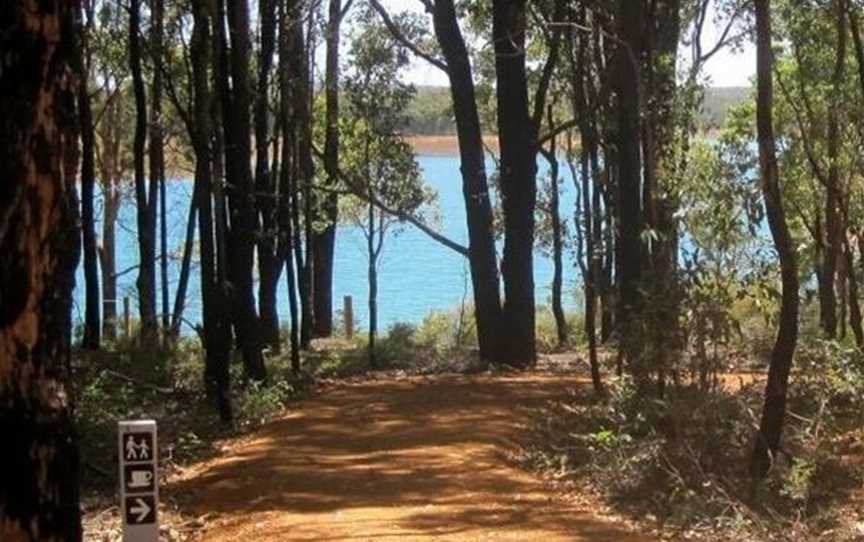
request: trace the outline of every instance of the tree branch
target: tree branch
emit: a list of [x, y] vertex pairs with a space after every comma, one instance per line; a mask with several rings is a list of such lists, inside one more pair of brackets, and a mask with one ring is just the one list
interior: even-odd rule
[[[352, 195], [370, 203], [380, 210], [412, 225], [437, 242], [465, 257], [469, 257], [469, 249], [434, 230], [420, 219], [403, 211], [391, 208], [372, 194], [368, 194], [361, 190], [341, 190], [316, 185], [313, 189], [328, 193], [332, 193], [344, 195]], [[350, 187], [358, 185], [353, 178], [344, 172], [341, 168], [336, 168], [337, 177], [343, 181]], [[324, 153], [313, 144], [313, 151], [320, 159], [324, 159]]]
[[415, 55], [425, 60], [434, 66], [445, 72], [448, 72], [448, 66], [444, 61], [421, 49], [414, 43], [407, 38], [398, 27], [378, 0], [370, 0], [371, 5], [381, 18], [384, 24], [396, 40], [403, 44], [407, 48]]

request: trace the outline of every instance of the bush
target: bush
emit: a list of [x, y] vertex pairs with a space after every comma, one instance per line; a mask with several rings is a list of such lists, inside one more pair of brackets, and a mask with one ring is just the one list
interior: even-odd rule
[[378, 340], [376, 348], [377, 357], [380, 362], [386, 365], [403, 363], [414, 357], [417, 349], [417, 345], [415, 341], [416, 327], [409, 323], [398, 322], [391, 325], [388, 329], [386, 335]]
[[257, 382], [250, 382], [241, 391], [237, 393], [234, 401], [235, 421], [238, 427], [246, 428], [263, 424], [283, 409], [285, 403], [299, 391], [295, 385], [284, 380], [280, 380], [270, 385], [263, 385]]

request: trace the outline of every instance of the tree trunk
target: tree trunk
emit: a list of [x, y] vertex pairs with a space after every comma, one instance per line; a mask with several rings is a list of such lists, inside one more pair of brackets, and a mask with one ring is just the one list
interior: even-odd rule
[[[314, 264], [314, 335], [320, 337], [330, 337], [333, 332], [333, 271], [336, 236], [338, 221], [338, 194], [330, 193], [323, 198], [323, 219], [327, 221], [324, 229], [313, 237], [315, 259]], [[329, 18], [326, 41], [327, 45], [325, 75], [326, 113], [325, 123], [324, 164], [327, 186], [332, 188], [338, 184], [339, 154], [339, 57], [342, 4], [341, 0], [329, 0]]]
[[676, 122], [677, 57], [680, 40], [680, 0], [664, 0], [651, 3], [649, 17], [646, 95], [649, 104], [643, 142], [645, 161], [645, 180], [643, 194], [644, 215], [647, 227], [658, 234], [644, 258], [647, 274], [643, 289], [650, 292], [652, 315], [644, 315], [650, 337], [651, 369], [657, 373], [658, 393], [663, 397], [670, 353], [678, 344], [672, 340], [677, 334], [679, 308], [675, 288], [675, 270], [677, 258], [677, 226], [674, 218], [677, 208], [667, 178], [672, 176], [673, 150]]
[[531, 367], [536, 361], [535, 311], [533, 261], [534, 225], [534, 211], [536, 204], [536, 128], [529, 114], [525, 50], [526, 0], [493, 0], [493, 35], [495, 55], [498, 133], [501, 156], [500, 174], [505, 234], [502, 265], [505, 295], [503, 310], [505, 347], [500, 360], [517, 367]]
[[639, 60], [642, 49], [641, 42], [646, 27], [643, 0], [619, 2], [618, 21], [619, 42], [615, 56], [614, 83], [617, 96], [618, 122], [617, 160], [618, 194], [616, 207], [619, 233], [616, 245], [618, 265], [618, 288], [619, 292], [617, 322], [622, 351], [639, 386], [643, 387], [647, 382], [648, 375], [642, 353], [641, 318], [642, 301], [640, 291], [642, 276], [642, 249], [641, 236], [643, 225], [641, 201], [642, 194], [641, 177], [642, 171], [640, 151], [641, 146], [640, 97], [641, 73]]
[[550, 166], [551, 204], [550, 213], [553, 241], [553, 270], [552, 293], [552, 308], [556, 323], [557, 338], [559, 348], [564, 349], [569, 343], [569, 327], [567, 322], [562, 300], [563, 286], [563, 247], [562, 228], [560, 216], [558, 163], [553, 144]]
[[773, 102], [773, 54], [771, 46], [770, 0], [755, 0], [757, 41], [757, 124], [762, 187], [769, 224], [774, 242], [780, 261], [782, 280], [782, 297], [779, 320], [779, 330], [772, 353], [765, 395], [765, 401], [750, 467], [750, 474], [755, 479], [761, 479], [766, 476], [780, 448], [780, 442], [785, 414], [788, 379], [797, 342], [798, 328], [799, 288], [795, 250], [786, 221], [779, 181], [772, 116]]
[[[304, 245], [301, 241], [304, 231], [308, 234], [311, 226], [312, 217], [311, 186], [314, 175], [314, 165], [312, 159], [312, 146], [310, 99], [311, 94], [303, 26], [302, 24], [290, 24], [289, 58], [292, 88], [293, 121], [296, 125], [295, 177], [295, 189], [301, 191], [303, 196], [304, 219], [301, 224], [299, 202], [297, 196], [292, 199], [294, 250], [298, 274], [301, 313], [300, 342], [302, 348], [307, 349], [311, 343], [313, 323], [312, 295], [313, 291], [312, 260], [307, 256], [313, 252], [313, 248], [306, 248], [307, 258], [303, 257]], [[302, 19], [300, 11], [304, 5], [293, 0], [288, 3], [294, 8], [289, 10], [288, 15], [295, 22]], [[306, 238], [307, 244], [310, 238], [307, 234]]]
[[835, 284], [839, 259], [841, 255], [843, 230], [840, 211], [841, 201], [841, 186], [839, 163], [840, 139], [839, 112], [845, 98], [842, 88], [845, 76], [846, 42], [845, 7], [842, 2], [834, 2], [837, 13], [837, 42], [834, 71], [832, 77], [832, 103], [828, 109], [828, 127], [827, 150], [829, 164], [826, 191], [825, 216], [825, 239], [819, 276], [820, 318], [826, 338], [833, 339], [837, 334], [837, 304]]
[[[848, 275], [849, 317], [849, 325], [856, 340], [856, 344], [860, 350], [864, 350], [864, 329], [862, 329], [862, 313], [859, 299], [859, 287], [854, 264], [854, 255], [851, 243], [847, 238], [844, 244], [844, 250], [845, 262]], [[864, 252], [858, 256], [864, 260]]]
[[[589, 363], [594, 391], [598, 395], [602, 395], [604, 391], [600, 373], [597, 346], [596, 317], [597, 313], [597, 294], [596, 289], [599, 267], [599, 261], [595, 256], [596, 237], [592, 220], [594, 211], [593, 206], [597, 201], [592, 201], [589, 180], [589, 171], [591, 150], [591, 144], [583, 138], [583, 149], [581, 155], [581, 185], [586, 251], [585, 274], [583, 278], [585, 303], [584, 328], [588, 342], [589, 354]], [[575, 219], [578, 225], [578, 210]], [[598, 188], [594, 185], [594, 195]]]
[[[231, 37], [230, 57], [231, 95], [230, 103], [223, 103], [224, 115], [226, 120], [228, 189], [230, 209], [230, 231], [227, 242], [232, 252], [230, 271], [233, 293], [233, 317], [237, 338], [242, 351], [245, 375], [252, 381], [266, 381], [267, 374], [261, 349], [261, 343], [257, 327], [258, 319], [255, 301], [253, 272], [254, 258], [254, 235], [257, 229], [257, 217], [254, 199], [254, 189], [250, 166], [251, 155], [250, 134], [250, 97], [249, 64], [250, 49], [248, 0], [235, 0], [227, 3], [228, 24]], [[229, 74], [223, 72], [223, 78]]]
[[466, 45], [458, 23], [456, 11], [452, 0], [437, 0], [433, 14], [434, 26], [438, 42], [446, 59], [460, 154], [463, 196], [465, 203], [469, 245], [469, 260], [475, 309], [475, 315], [480, 356], [485, 362], [500, 359], [503, 328], [500, 288], [493, 224], [493, 216], [485, 165], [485, 157], [471, 65]]
[[293, 101], [291, 78], [289, 71], [289, 60], [291, 44], [291, 32], [290, 28], [293, 24], [293, 19], [287, 9], [285, 3], [281, 3], [279, 42], [279, 60], [280, 104], [279, 110], [282, 133], [282, 155], [279, 182], [279, 203], [277, 213], [279, 229], [277, 248], [278, 257], [285, 262], [286, 286], [289, 300], [291, 364], [292, 370], [297, 374], [300, 370], [299, 315], [293, 245], [294, 240], [293, 227], [293, 202], [296, 194], [294, 180], [295, 169], [293, 161], [296, 157], [295, 127], [292, 121], [292, 112], [291, 105]]
[[376, 348], [375, 342], [377, 334], [377, 288], [378, 290], [377, 277], [376, 254], [374, 245], [375, 233], [375, 207], [371, 202], [372, 198], [370, 193], [368, 208], [367, 243], [368, 269], [368, 281], [369, 295], [368, 299], [369, 319], [368, 342], [368, 360], [370, 368], [375, 369], [377, 366], [375, 347]]
[[282, 263], [276, 256], [276, 180], [268, 162], [269, 134], [269, 83], [276, 38], [277, 0], [260, 0], [259, 5], [259, 18], [261, 27], [260, 46], [258, 57], [258, 75], [254, 114], [256, 158], [255, 178], [256, 192], [265, 196], [257, 199], [258, 210], [263, 228], [258, 241], [258, 256], [260, 278], [258, 299], [262, 340], [274, 353], [280, 351], [279, 318], [277, 308], [277, 289]]
[[[552, 236], [553, 276], [551, 287], [552, 295], [552, 310], [556, 325], [558, 348], [563, 350], [567, 347], [569, 340], [569, 328], [563, 306], [562, 296], [563, 286], [563, 236], [560, 215], [559, 172], [559, 164], [557, 156], [556, 136], [550, 140], [548, 151], [541, 149], [550, 167], [549, 182], [550, 206], [548, 210]], [[548, 122], [550, 131], [555, 130], [553, 106], [548, 107]]]
[[75, 60], [74, 19], [76, 2], [61, 1], [39, 4], [15, 2], [5, 4], [0, 19], [0, 51], [6, 51], [0, 76], [0, 142], [0, 178], [4, 179], [0, 207], [0, 315], [0, 427], [4, 428], [0, 460], [3, 470], [0, 497], [0, 540], [19, 541], [73, 542], [82, 540], [78, 485], [78, 447], [71, 412], [69, 383], [72, 293], [80, 232], [76, 224], [75, 178], [78, 158], [75, 132], [77, 83], [71, 76]]
[[116, 339], [117, 312], [116, 251], [115, 228], [120, 205], [120, 197], [117, 187], [117, 182], [112, 175], [103, 181], [103, 206], [102, 245], [99, 251], [102, 283], [103, 305], [102, 311], [103, 321], [103, 334], [106, 339]]
[[[171, 319], [170, 329], [168, 334], [173, 341], [179, 338], [183, 316], [186, 304], [186, 298], [191, 270], [192, 253], [195, 239], [195, 227], [200, 199], [205, 196], [195, 193], [191, 199], [187, 222], [184, 248]], [[208, 180], [207, 197], [209, 197], [209, 182]], [[196, 186], [194, 190], [201, 191], [202, 189]]]
[[162, 72], [164, 21], [164, 0], [151, 0], [151, 46], [150, 54], [153, 63], [152, 98], [149, 153], [150, 175], [150, 217], [155, 231], [157, 204], [157, 189], [158, 191], [158, 208], [160, 212], [160, 278], [162, 309], [162, 328], [164, 333], [168, 332], [170, 323], [168, 277], [167, 208], [167, 188], [165, 184], [164, 146], [162, 110], [163, 76]]
[[98, 255], [95, 230], [94, 196], [95, 188], [95, 145], [92, 113], [88, 88], [90, 61], [90, 53], [88, 36], [89, 24], [87, 28], [82, 28], [78, 46], [80, 58], [79, 62], [78, 101], [81, 141], [81, 219], [83, 250], [83, 261], [85, 284], [85, 321], [82, 348], [95, 350], [100, 348], [101, 334], [98, 261]]
[[116, 263], [116, 240], [115, 229], [120, 206], [120, 194], [118, 188], [120, 181], [118, 172], [120, 140], [115, 135], [120, 126], [117, 100], [111, 100], [105, 107], [99, 129], [101, 145], [100, 154], [101, 154], [100, 169], [103, 196], [102, 245], [99, 251], [103, 298], [102, 302], [103, 336], [108, 339], [116, 339], [117, 311]]
[[[588, 344], [589, 363], [594, 391], [598, 396], [604, 393], [599, 367], [596, 324], [597, 316], [598, 284], [600, 280], [600, 270], [601, 258], [595, 253], [601, 241], [601, 229], [599, 174], [597, 152], [596, 114], [590, 112], [587, 88], [592, 84], [590, 80], [591, 71], [589, 62], [587, 40], [586, 36], [579, 36], [578, 57], [575, 53], [577, 35], [575, 29], [569, 32], [570, 69], [574, 76], [573, 101], [572, 106], [579, 119], [579, 129], [581, 144], [581, 168], [582, 220], [584, 224], [585, 261], [583, 277], [585, 305], [584, 328]], [[576, 23], [583, 26], [587, 23], [585, 10], [581, 9]], [[579, 227], [579, 209], [577, 208], [574, 217], [575, 227]], [[574, 170], [574, 183], [577, 181]]]
[[140, 8], [141, 0], [131, 0], [129, 22], [129, 47], [130, 69], [132, 73], [136, 115], [133, 154], [139, 252], [139, 268], [137, 281], [139, 314], [141, 321], [141, 340], [144, 345], [154, 345], [158, 340], [158, 329], [156, 311], [155, 232], [155, 201], [156, 193], [154, 180], [158, 172], [150, 172], [149, 199], [145, 173], [144, 155], [147, 133], [147, 105], [142, 70], [140, 35], [141, 30], [140, 17]]
[[203, 333], [205, 352], [205, 388], [210, 399], [215, 402], [221, 421], [227, 425], [232, 422], [233, 416], [230, 393], [230, 372], [231, 334], [226, 295], [219, 279], [212, 199], [213, 189], [213, 126], [211, 119], [213, 105], [212, 94], [208, 80], [208, 71], [212, 63], [213, 37], [211, 30], [216, 10], [212, 0], [192, 0], [194, 24], [191, 44], [194, 99], [194, 111], [196, 131], [193, 135], [196, 158], [196, 176], [195, 197], [198, 201], [199, 210], [201, 290], [203, 309]]

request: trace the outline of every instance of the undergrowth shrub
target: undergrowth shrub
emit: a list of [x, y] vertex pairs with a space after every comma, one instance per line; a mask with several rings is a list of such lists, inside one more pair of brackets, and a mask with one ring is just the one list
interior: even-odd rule
[[[803, 337], [790, 384], [782, 452], [776, 459], [766, 482], [753, 486], [747, 470], [763, 398], [764, 380], [743, 381], [705, 390], [692, 383], [669, 387], [665, 397], [639, 396], [630, 377], [609, 380], [606, 400], [600, 401], [577, 395], [546, 407], [536, 415], [530, 444], [524, 448], [522, 459], [530, 468], [542, 470], [561, 480], [592, 486], [615, 506], [642, 517], [649, 513], [668, 529], [711, 540], [810, 540], [823, 530], [830, 530], [847, 519], [831, 506], [853, 491], [859, 491], [863, 481], [861, 461], [841, 459], [852, 455], [864, 433], [860, 430], [864, 405], [864, 354], [834, 341]], [[837, 537], [824, 540], [847, 540]]]
[[297, 386], [285, 380], [280, 380], [268, 385], [257, 382], [250, 382], [235, 395], [234, 406], [235, 422], [239, 428], [246, 428], [263, 424], [283, 409], [286, 402], [295, 396], [299, 391]]

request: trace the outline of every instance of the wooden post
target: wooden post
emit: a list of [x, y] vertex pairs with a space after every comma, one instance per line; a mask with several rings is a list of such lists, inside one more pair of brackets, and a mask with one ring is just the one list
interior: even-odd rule
[[124, 311], [124, 325], [125, 335], [128, 339], [132, 334], [132, 329], [130, 309], [130, 302], [128, 297], [124, 297], [123, 301]]
[[353, 301], [351, 296], [343, 296], [343, 314], [346, 338], [351, 339], [353, 338], [354, 331], [353, 327], [354, 323], [353, 310]]

